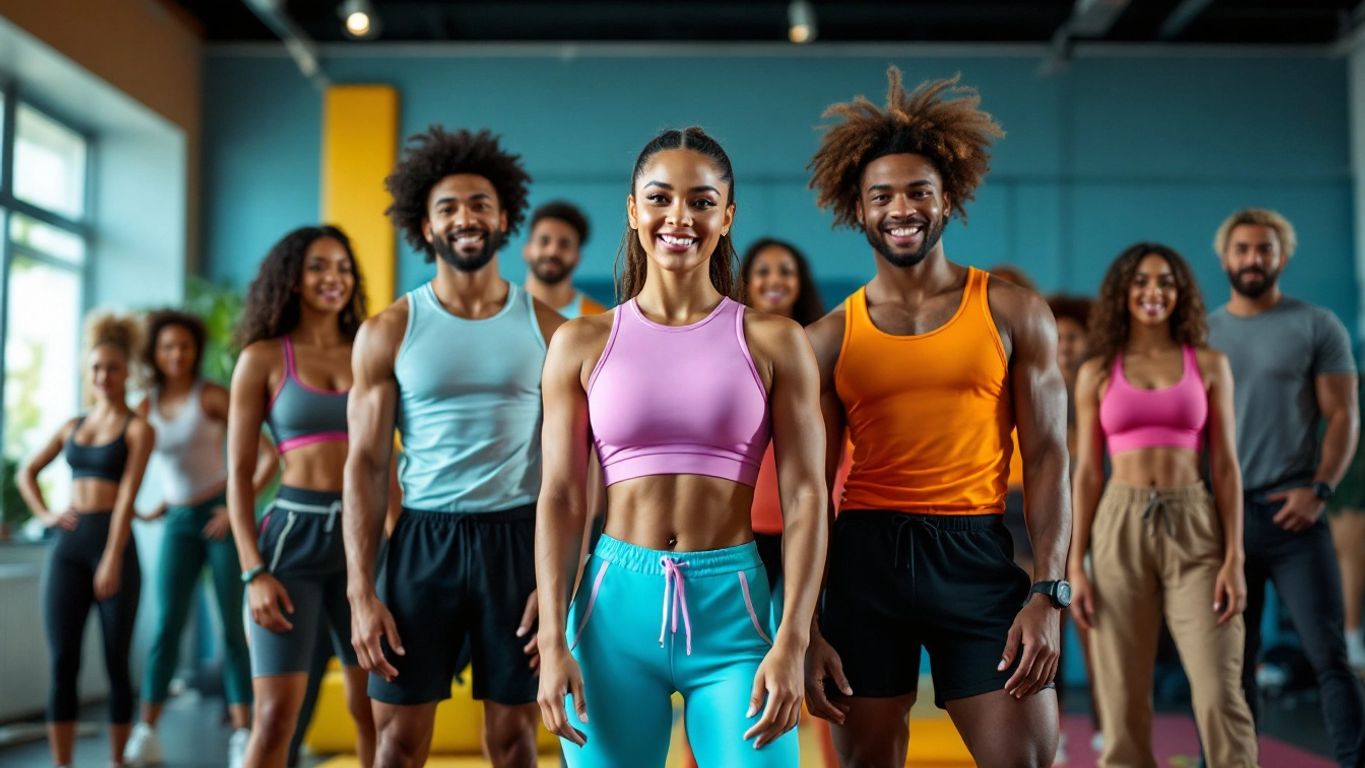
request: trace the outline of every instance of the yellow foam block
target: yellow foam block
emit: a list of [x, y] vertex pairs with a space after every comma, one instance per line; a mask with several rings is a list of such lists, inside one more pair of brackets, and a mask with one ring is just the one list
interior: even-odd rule
[[907, 756], [907, 765], [920, 767], [925, 766], [972, 766], [974, 763], [966, 746], [952, 722], [946, 718], [934, 718], [932, 719], [912, 719], [910, 731], [911, 736]]
[[[431, 751], [431, 755], [481, 755], [482, 704], [474, 700], [470, 685], [452, 684], [452, 697], [437, 706]], [[355, 746], [355, 727], [346, 708], [344, 679], [338, 668], [325, 675], [320, 690], [313, 720], [305, 736], [305, 742], [312, 751], [322, 754], [353, 753]], [[558, 755], [558, 740], [541, 726], [538, 735], [538, 744], [542, 752]], [[463, 678], [469, 679], [467, 670]]]

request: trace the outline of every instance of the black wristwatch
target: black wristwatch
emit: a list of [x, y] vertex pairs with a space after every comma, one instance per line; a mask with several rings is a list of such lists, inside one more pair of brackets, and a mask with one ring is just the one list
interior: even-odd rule
[[1053, 606], [1060, 609], [1065, 609], [1071, 604], [1072, 590], [1070, 583], [1064, 580], [1047, 580], [1034, 583], [1030, 590], [1030, 596], [1035, 593], [1040, 593], [1048, 596]]
[[1320, 481], [1312, 483], [1311, 487], [1316, 497], [1322, 501], [1328, 501], [1332, 499], [1335, 493], [1334, 489], [1330, 484]]

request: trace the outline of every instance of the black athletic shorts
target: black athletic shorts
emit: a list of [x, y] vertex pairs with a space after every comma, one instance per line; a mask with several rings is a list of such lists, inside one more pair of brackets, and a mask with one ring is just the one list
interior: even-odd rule
[[759, 552], [771, 589], [775, 591], [781, 579], [783, 570], [782, 555], [782, 533], [773, 534], [754, 532], [754, 540]]
[[1014, 670], [997, 671], [1009, 630], [1029, 595], [1030, 577], [1014, 563], [1010, 536], [998, 515], [949, 516], [909, 514], [882, 510], [842, 511], [834, 525], [820, 627], [823, 635], [838, 653], [855, 697], [896, 697], [917, 691], [922, 647], [928, 650], [937, 704], [1002, 689]]
[[536, 700], [538, 678], [522, 648], [534, 637], [535, 625], [525, 637], [516, 635], [528, 597], [535, 587], [534, 556], [534, 504], [500, 512], [460, 514], [404, 509], [394, 528], [378, 583], [378, 594], [392, 614], [406, 653], [400, 657], [385, 646], [386, 658], [399, 672], [391, 683], [372, 673], [367, 687], [371, 699], [398, 705], [422, 704], [449, 698], [452, 680], [460, 670], [462, 649], [467, 647], [472, 666], [473, 698], [509, 705], [527, 704]]

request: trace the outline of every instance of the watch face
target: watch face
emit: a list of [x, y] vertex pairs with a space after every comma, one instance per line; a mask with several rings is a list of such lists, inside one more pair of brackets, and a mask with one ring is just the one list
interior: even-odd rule
[[1062, 607], [1067, 607], [1070, 605], [1072, 596], [1072, 589], [1068, 581], [1059, 581], [1056, 586], [1055, 591], [1055, 601]]

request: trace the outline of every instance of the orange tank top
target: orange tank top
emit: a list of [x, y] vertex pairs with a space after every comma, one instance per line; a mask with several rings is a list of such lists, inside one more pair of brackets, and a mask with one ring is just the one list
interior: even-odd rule
[[836, 390], [843, 404], [854, 449], [852, 466], [841, 505], [843, 509], [885, 509], [917, 514], [966, 515], [1003, 513], [1012, 446], [1013, 413], [1007, 383], [1007, 361], [987, 300], [988, 274], [971, 268], [958, 310], [943, 326], [922, 335], [896, 336], [877, 329], [869, 317], [865, 286], [845, 300], [845, 334], [835, 374]]

